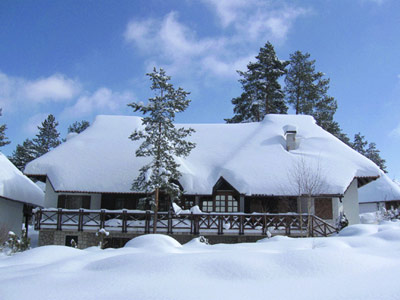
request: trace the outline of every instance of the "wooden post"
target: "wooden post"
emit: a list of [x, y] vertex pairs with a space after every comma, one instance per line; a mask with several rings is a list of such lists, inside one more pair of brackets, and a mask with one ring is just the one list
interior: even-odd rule
[[29, 221], [28, 218], [29, 220], [29, 216], [27, 215], [25, 215], [25, 237], [28, 237]]
[[285, 218], [285, 233], [288, 237], [290, 234], [290, 220], [289, 218], [291, 217], [287, 216]]
[[36, 215], [35, 217], [36, 219], [35, 222], [36, 220], [35, 224], [36, 222], [35, 230], [40, 230], [41, 221], [42, 215], [42, 209], [39, 209], [39, 211], [37, 211], [35, 215]]
[[192, 211], [190, 216], [191, 224], [191, 230], [190, 234], [195, 234], [195, 230], [194, 219], [194, 215]]
[[239, 235], [243, 235], [244, 233], [244, 228], [243, 219], [243, 215], [240, 215], [239, 218]]
[[145, 221], [145, 232], [146, 234], [150, 233], [150, 220], [151, 216], [150, 211], [147, 210], [146, 212]]
[[60, 207], [57, 212], [57, 230], [62, 230], [62, 224], [61, 226], [62, 220], [62, 210]]
[[158, 211], [159, 192], [159, 188], [156, 188], [155, 193], [155, 205], [154, 210], [153, 227], [153, 233], [155, 234], [157, 231], [157, 227]]
[[104, 228], [105, 226], [105, 211], [103, 208], [100, 213], [100, 228], [98, 229]]
[[84, 209], [80, 208], [78, 214], [78, 231], [82, 231], [83, 229], [83, 210]]
[[125, 210], [123, 210], [122, 215], [122, 232], [125, 233], [127, 232], [127, 211]]
[[221, 235], [223, 234], [223, 227], [222, 216], [220, 215], [218, 215], [218, 234]]
[[168, 234], [172, 234], [172, 216], [171, 209], [169, 209], [168, 214], [168, 230], [167, 232]]
[[200, 232], [200, 223], [199, 225], [200, 216], [196, 214], [194, 214], [194, 232], [197, 236]]
[[264, 213], [262, 220], [263, 220], [262, 233], [263, 235], [267, 235], [267, 228], [266, 224], [267, 224], [266, 220], [266, 216]]

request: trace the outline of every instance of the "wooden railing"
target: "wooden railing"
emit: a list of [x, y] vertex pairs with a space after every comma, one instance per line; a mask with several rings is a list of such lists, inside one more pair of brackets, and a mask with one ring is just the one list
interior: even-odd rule
[[[240, 235], [247, 234], [256, 234], [267, 235], [267, 232], [283, 234], [290, 236], [328, 236], [337, 232], [336, 228], [314, 215], [300, 214], [267, 214], [255, 213], [251, 214], [239, 213], [223, 213], [181, 214], [177, 215], [172, 212], [158, 212], [157, 232], [172, 234], [177, 233], [183, 233], [196, 235], [201, 234], [236, 234]], [[137, 233], [151, 233], [153, 226], [153, 211], [121, 210], [116, 211], [108, 210], [91, 210], [81, 209], [77, 210], [59, 209], [37, 209], [34, 213], [36, 230], [46, 229], [80, 231], [95, 231], [103, 228], [109, 231], [113, 231]]]

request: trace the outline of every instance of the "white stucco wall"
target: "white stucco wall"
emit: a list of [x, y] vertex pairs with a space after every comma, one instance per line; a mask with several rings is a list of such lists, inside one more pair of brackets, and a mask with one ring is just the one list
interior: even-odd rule
[[361, 203], [359, 204], [359, 208], [360, 214], [365, 213], [374, 212], [378, 211], [380, 206], [378, 202], [372, 202], [368, 203]]
[[50, 182], [47, 177], [46, 181], [45, 198], [44, 203], [44, 207], [47, 208], [56, 208], [57, 206], [58, 195], [55, 192]]
[[0, 226], [4, 226], [6, 231], [12, 231], [19, 236], [21, 236], [22, 227], [23, 221], [23, 203], [18, 202], [5, 199], [0, 196]]
[[343, 206], [343, 210], [349, 222], [349, 225], [356, 224], [360, 223], [359, 211], [358, 194], [357, 179], [354, 179], [345, 193], [343, 199], [342, 198]]
[[343, 204], [344, 203], [340, 202], [340, 198], [332, 198], [332, 207], [333, 213], [332, 224], [336, 224], [338, 220], [340, 215], [343, 211]]

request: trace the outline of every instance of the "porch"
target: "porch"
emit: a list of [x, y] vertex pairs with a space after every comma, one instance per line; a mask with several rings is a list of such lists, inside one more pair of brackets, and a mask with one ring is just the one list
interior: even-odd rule
[[[305, 236], [328, 236], [337, 232], [336, 228], [317, 216], [313, 215], [292, 213], [282, 214], [256, 213], [249, 214], [245, 213], [185, 213], [177, 214], [170, 212], [159, 212], [157, 222], [157, 232], [172, 235], [188, 235], [195, 236], [200, 235], [209, 236], [216, 235], [235, 236], [254, 235], [267, 236], [268, 232], [273, 235], [283, 235], [296, 237]], [[96, 232], [102, 228], [111, 233], [126, 234], [144, 234], [151, 233], [153, 229], [154, 213], [150, 211], [130, 210], [112, 210], [64, 209], [38, 209], [34, 211], [35, 221], [35, 230], [45, 231]]]

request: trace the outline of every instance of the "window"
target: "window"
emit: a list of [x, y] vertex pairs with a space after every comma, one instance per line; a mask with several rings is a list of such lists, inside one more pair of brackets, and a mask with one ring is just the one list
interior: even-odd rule
[[220, 193], [215, 196], [215, 211], [218, 212], [238, 212], [238, 201], [236, 200], [232, 194], [224, 194]]
[[213, 201], [211, 200], [212, 201], [208, 200], [204, 200], [206, 201], [202, 201], [202, 210], [205, 212], [212, 212], [213, 210]]
[[78, 236], [74, 235], [67, 235], [65, 238], [65, 246], [72, 247], [73, 247], [78, 244]]
[[58, 198], [58, 208], [75, 209], [83, 208], [87, 209], [90, 209], [90, 201], [91, 197], [90, 196], [76, 195], [59, 195]]
[[315, 210], [315, 215], [323, 219], [332, 219], [333, 217], [332, 203], [332, 199], [330, 198], [317, 198], [314, 200]]
[[229, 192], [224, 193], [220, 192], [212, 198], [206, 197], [208, 198], [201, 200], [202, 206], [202, 211], [206, 212], [229, 213], [234, 213], [239, 211], [239, 204], [237, 200], [232, 194], [233, 193]]

